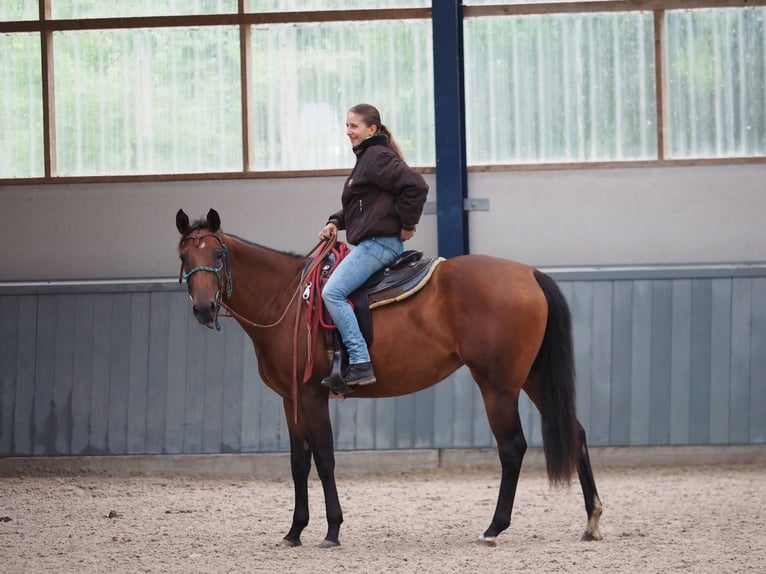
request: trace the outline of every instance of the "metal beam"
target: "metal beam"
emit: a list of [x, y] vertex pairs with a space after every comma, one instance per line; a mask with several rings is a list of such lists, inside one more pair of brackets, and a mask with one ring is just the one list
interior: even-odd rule
[[438, 250], [440, 256], [451, 257], [469, 253], [468, 220], [464, 207], [464, 201], [467, 196], [467, 181], [465, 113], [462, 0], [432, 0], [432, 10], [435, 111], [437, 228], [438, 232]]

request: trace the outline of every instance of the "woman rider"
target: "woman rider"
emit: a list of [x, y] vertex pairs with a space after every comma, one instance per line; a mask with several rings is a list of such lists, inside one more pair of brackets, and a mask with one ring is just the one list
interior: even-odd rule
[[[355, 246], [334, 270], [322, 291], [323, 300], [340, 334], [348, 353], [348, 367], [342, 377], [348, 387], [371, 384], [376, 381], [369, 352], [355, 315], [347, 297], [377, 271], [392, 263], [403, 251], [403, 242], [413, 237], [422, 212], [428, 191], [428, 186], [422, 176], [408, 166], [390, 131], [381, 121], [379, 111], [370, 104], [358, 104], [347, 111], [346, 132], [356, 158], [356, 163], [344, 186], [341, 198], [342, 209], [329, 217], [327, 223], [319, 233], [320, 238], [333, 239], [339, 230], [346, 230], [346, 241]], [[322, 382], [329, 387], [329, 378]]]

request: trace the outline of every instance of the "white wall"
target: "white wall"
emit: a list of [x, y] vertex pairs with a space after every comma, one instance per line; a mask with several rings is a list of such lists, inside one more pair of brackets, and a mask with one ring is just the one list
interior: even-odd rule
[[614, 169], [475, 173], [469, 175], [469, 195], [473, 198], [489, 198], [490, 210], [470, 212], [469, 221], [471, 250], [519, 260], [543, 267], [558, 266], [744, 262], [766, 261], [766, 165], [752, 165]]
[[[273, 248], [304, 254], [318, 242], [317, 234], [331, 213], [339, 209], [343, 177], [284, 179], [29, 186], [0, 186], [0, 200], [5, 222], [0, 228], [0, 238], [7, 249], [0, 262], [0, 281], [35, 281], [149, 278], [168, 278], [177, 276], [179, 268], [176, 249], [179, 236], [175, 226], [175, 214], [180, 207], [193, 219], [204, 216], [211, 207], [219, 211], [224, 231]], [[436, 249], [435, 216], [424, 216], [415, 238], [406, 247], [433, 253]]]
[[[469, 196], [490, 200], [490, 210], [469, 215], [471, 251], [503, 256], [541, 266], [741, 262], [766, 260], [766, 164], [756, 165], [474, 173], [469, 175]], [[151, 278], [171, 278], [177, 275], [175, 212], [181, 207], [193, 218], [204, 215], [211, 206], [219, 210], [225, 230], [263, 245], [304, 254], [316, 243], [316, 234], [330, 213], [338, 207], [343, 177], [315, 178], [139, 183], [0, 186], [3, 221], [0, 232], [4, 252], [0, 262], [0, 281], [28, 281]], [[415, 238], [406, 246], [437, 254], [436, 215], [425, 215]], [[432, 188], [428, 201], [435, 201], [434, 177], [427, 178]]]

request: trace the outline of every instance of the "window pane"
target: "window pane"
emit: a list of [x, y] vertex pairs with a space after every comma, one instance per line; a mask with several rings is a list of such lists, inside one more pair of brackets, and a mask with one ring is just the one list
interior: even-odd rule
[[14, 178], [44, 176], [43, 151], [41, 57], [39, 34], [19, 34], [0, 34], [0, 116], [0, 177]]
[[253, 68], [250, 116], [254, 170], [322, 169], [353, 166], [353, 157], [345, 133], [346, 112], [351, 106], [363, 102], [373, 104], [380, 110], [383, 122], [392, 132], [410, 165], [434, 165], [433, 65], [430, 21], [424, 20], [260, 26], [253, 28], [252, 41]]
[[431, 7], [431, 0], [251, 0], [249, 9], [250, 13], [268, 12], [299, 11], [342, 10], [362, 9]]
[[465, 21], [465, 32], [467, 152], [469, 163], [531, 163], [645, 159], [656, 157], [653, 22], [651, 12], [616, 13], [473, 18]]
[[0, 0], [0, 21], [15, 21], [37, 19], [39, 16], [39, 0]]
[[134, 17], [147, 16], [188, 15], [225, 13], [237, 13], [237, 0], [129, 0], [55, 0], [51, 5], [53, 19]]
[[151, 29], [55, 33], [56, 113], [59, 175], [78, 175], [229, 171], [242, 169], [241, 101], [239, 51], [239, 35], [236, 27], [213, 27], [201, 29]]
[[668, 11], [666, 23], [667, 49], [667, 97], [668, 105], [666, 138], [669, 156], [677, 158], [766, 155], [766, 35], [764, 30], [765, 8]]

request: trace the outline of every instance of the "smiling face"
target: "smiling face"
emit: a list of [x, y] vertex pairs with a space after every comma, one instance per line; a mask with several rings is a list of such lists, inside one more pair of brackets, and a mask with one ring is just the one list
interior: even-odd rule
[[376, 133], [378, 129], [378, 125], [368, 125], [362, 116], [354, 112], [349, 111], [347, 115], [346, 126], [346, 133], [353, 148], [362, 143], [366, 138]]

